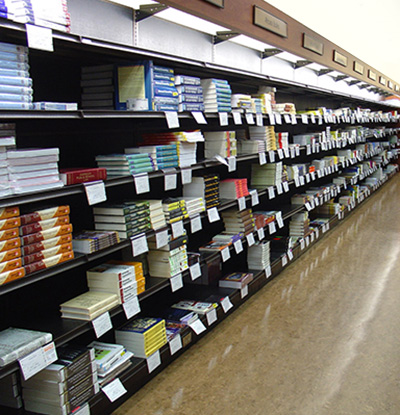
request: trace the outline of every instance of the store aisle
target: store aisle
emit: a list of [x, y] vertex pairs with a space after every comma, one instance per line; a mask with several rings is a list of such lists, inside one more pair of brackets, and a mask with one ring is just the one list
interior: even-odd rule
[[116, 411], [114, 415], [373, 415], [400, 414], [400, 408], [400, 277], [400, 175], [397, 175], [340, 225], [331, 231], [321, 241], [250, 299], [239, 309], [138, 392]]

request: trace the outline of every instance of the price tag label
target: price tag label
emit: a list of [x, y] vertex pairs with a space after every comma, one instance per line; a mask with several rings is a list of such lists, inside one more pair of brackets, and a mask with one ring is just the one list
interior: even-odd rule
[[146, 359], [148, 370], [149, 373], [153, 372], [155, 369], [161, 365], [161, 360], [160, 351], [158, 350]]
[[100, 203], [107, 200], [107, 199], [104, 182], [102, 181], [95, 181], [97, 182], [84, 183], [85, 190], [89, 206], [90, 205], [92, 205]]
[[310, 181], [310, 174], [308, 173], [306, 173], [305, 178], [306, 178], [306, 182], [309, 183], [310, 183], [311, 179]]
[[191, 112], [191, 113], [193, 117], [199, 125], [200, 124], [207, 124], [207, 122], [203, 113], [202, 112], [198, 112], [194, 111], [195, 112]]
[[243, 251], [243, 245], [241, 240], [240, 239], [234, 242], [234, 247], [236, 254], [238, 254]]
[[141, 194], [146, 193], [150, 191], [150, 185], [149, 180], [148, 173], [143, 173], [132, 176], [134, 180], [135, 186], [136, 194]]
[[191, 278], [192, 280], [196, 280], [197, 278], [201, 277], [201, 272], [200, 263], [197, 262], [189, 267]]
[[302, 239], [300, 241], [300, 246], [301, 250], [304, 250], [305, 246], [305, 241], [306, 240]]
[[304, 176], [300, 176], [299, 179], [301, 187], [302, 185], [303, 187], [305, 183], [305, 179]]
[[132, 252], [134, 257], [135, 257], [142, 254], [146, 252], [148, 252], [148, 246], [146, 236], [144, 233], [141, 234], [137, 236], [131, 237]]
[[300, 146], [296, 146], [295, 148], [296, 156], [300, 156]]
[[247, 242], [249, 247], [255, 244], [255, 241], [253, 233], [249, 233], [251, 234], [246, 235]]
[[205, 331], [206, 331], [206, 327], [200, 319], [198, 319], [193, 322], [189, 324], [189, 327], [198, 335]]
[[250, 125], [254, 125], [255, 123], [254, 119], [254, 115], [251, 113], [247, 113], [245, 114], [246, 122]]
[[280, 212], [277, 212], [275, 216], [276, 218], [277, 223], [279, 228], [283, 228], [284, 226], [283, 220], [282, 217], [282, 212], [278, 211]]
[[254, 189], [249, 191], [251, 198], [251, 202], [252, 206], [259, 204], [259, 199], [257, 190]]
[[284, 158], [284, 154], [283, 149], [278, 149], [277, 151], [279, 159], [283, 159]]
[[282, 258], [282, 267], [285, 267], [286, 266], [288, 262], [287, 256], [285, 253]]
[[311, 121], [314, 125], [316, 122], [315, 115], [314, 114], [310, 114]]
[[221, 305], [224, 312], [225, 313], [227, 313], [232, 307], [233, 309], [233, 305], [230, 300], [229, 297], [225, 297], [225, 298], [221, 300]]
[[238, 205], [239, 211], [241, 211], [245, 209], [246, 209], [246, 198], [244, 197], [242, 197], [238, 199]]
[[306, 202], [305, 205], [305, 207], [307, 210], [308, 211], [312, 210], [312, 208], [309, 202]]
[[311, 242], [314, 242], [315, 236], [314, 232], [312, 233], [311, 234]]
[[169, 342], [169, 344], [170, 352], [171, 356], [178, 352], [178, 351], [182, 349], [182, 341], [181, 336], [178, 332]]
[[225, 262], [230, 259], [230, 252], [229, 247], [227, 247], [223, 249], [222, 248], [221, 253], [222, 261]]
[[296, 114], [295, 116], [295, 114], [291, 114], [291, 121], [293, 125], [297, 124]]
[[256, 125], [259, 126], [263, 126], [263, 118], [262, 114], [258, 113], [256, 115]]
[[139, 302], [137, 297], [136, 296], [123, 303], [123, 308], [127, 319], [129, 319], [138, 314], [141, 310]]
[[290, 124], [291, 124], [291, 119], [290, 114], [285, 114], [283, 115], [285, 123]]
[[308, 247], [310, 243], [310, 239], [308, 235], [305, 239], [306, 245]]
[[236, 158], [235, 156], [231, 156], [229, 157], [228, 158], [228, 172], [232, 172], [236, 170]]
[[213, 309], [206, 313], [206, 317], [208, 326], [210, 326], [215, 322], [217, 321], [217, 314], [216, 309]]
[[277, 113], [273, 114], [275, 115], [275, 119], [276, 123], [277, 124], [281, 125], [282, 123], [282, 119], [281, 114]]
[[164, 185], [165, 191], [176, 189], [177, 185], [177, 177], [176, 170], [174, 169], [168, 170], [170, 169], [166, 170], [163, 170], [165, 174], [164, 179]]
[[272, 275], [271, 267], [269, 264], [269, 266], [265, 268], [265, 275], [267, 279]]
[[228, 114], [227, 112], [223, 112], [221, 113], [220, 111], [219, 116], [220, 126], [228, 126]]
[[242, 288], [241, 289], [241, 299], [245, 298], [248, 294], [248, 285], [246, 285]]
[[317, 240], [319, 237], [319, 230], [317, 229], [315, 229], [315, 234]]
[[241, 113], [237, 111], [232, 111], [232, 115], [233, 119], [235, 125], [241, 125], [242, 123]]
[[170, 278], [170, 283], [172, 292], [175, 292], [180, 289], [183, 288], [183, 281], [182, 274], [180, 273]]
[[58, 357], [57, 356], [56, 349], [53, 341], [45, 346], [41, 347], [18, 360], [24, 379], [27, 380], [42, 370], [50, 364], [56, 361]]
[[271, 150], [272, 151], [268, 151], [269, 158], [271, 163], [274, 163], [275, 161], [275, 152]]
[[265, 237], [265, 235], [264, 228], [259, 228], [257, 231], [258, 237], [260, 241], [264, 239]]
[[291, 157], [290, 156], [289, 150], [288, 148], [284, 148], [283, 150], [284, 152], [284, 156], [287, 158]]
[[278, 195], [282, 194], [283, 192], [282, 184], [280, 183], [279, 182], [276, 186]]
[[190, 218], [191, 232], [192, 234], [197, 232], [201, 230], [202, 228], [202, 224], [200, 215], [193, 216], [195, 217]]
[[315, 172], [311, 172], [310, 175], [311, 175], [311, 179], [314, 181], [316, 179], [315, 174]]
[[171, 224], [172, 231], [173, 235], [173, 238], [176, 238], [185, 234], [185, 230], [184, 228], [183, 221], [179, 221]]
[[186, 168], [181, 170], [181, 177], [182, 185], [188, 184], [192, 182], [192, 169], [188, 168], [186, 170]]
[[97, 338], [99, 338], [104, 334], [110, 330], [112, 329], [112, 324], [109, 312], [106, 312], [101, 315], [93, 320], [92, 319], [92, 324]]
[[281, 184], [283, 184], [283, 188], [285, 192], [289, 192], [289, 185], [287, 181], [285, 181]]
[[156, 239], [156, 248], [158, 249], [168, 244], [169, 239], [168, 236], [168, 230], [164, 230], [164, 231], [157, 232], [155, 235]]
[[276, 226], [274, 220], [272, 223], [271, 221], [268, 225], [269, 229], [269, 233], [272, 234], [276, 232]]
[[292, 250], [288, 250], [287, 254], [289, 261], [292, 261], [294, 257]]
[[53, 44], [52, 29], [28, 24], [25, 25], [26, 29], [28, 47], [32, 49], [36, 49], [53, 52], [54, 50]]
[[323, 124], [323, 120], [321, 115], [319, 115], [318, 118], [318, 125], [322, 125]]
[[295, 186], [298, 187], [300, 186], [300, 182], [298, 177], [296, 177], [294, 178]]
[[215, 207], [212, 208], [207, 210], [207, 212], [208, 218], [210, 223], [216, 222], [220, 220], [218, 209]]
[[173, 129], [178, 128], [180, 127], [179, 122], [178, 113], [174, 111], [166, 111], [164, 112], [167, 124], [169, 129]]
[[276, 198], [275, 197], [274, 187], [272, 186], [270, 187], [268, 187], [269, 200], [270, 199]]
[[115, 401], [126, 393], [127, 393], [127, 391], [123, 385], [119, 378], [117, 378], [109, 383], [103, 387], [102, 386], [102, 390], [107, 397], [110, 401], [110, 402], [114, 402]]
[[264, 152], [260, 152], [259, 155], [259, 164], [262, 165], [266, 164], [267, 162], [266, 157], [266, 153]]
[[267, 115], [269, 115], [270, 125], [275, 125], [276, 123], [275, 117], [273, 113], [269, 114]]
[[295, 148], [291, 147], [293, 148], [290, 148], [290, 156], [292, 159], [296, 157]]
[[304, 124], [308, 124], [308, 118], [307, 114], [301, 114], [302, 123]]
[[312, 151], [311, 150], [311, 145], [307, 144], [306, 147], [306, 155], [311, 155]]

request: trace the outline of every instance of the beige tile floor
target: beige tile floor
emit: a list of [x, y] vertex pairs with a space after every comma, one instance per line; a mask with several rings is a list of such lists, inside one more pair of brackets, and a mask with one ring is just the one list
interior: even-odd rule
[[234, 313], [139, 391], [116, 411], [114, 415], [337, 415], [400, 415], [400, 175], [397, 175], [317, 244], [250, 299]]

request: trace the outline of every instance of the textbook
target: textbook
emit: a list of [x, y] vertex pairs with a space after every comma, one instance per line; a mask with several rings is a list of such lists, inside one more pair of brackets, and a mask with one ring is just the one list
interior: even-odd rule
[[239, 272], [235, 272], [230, 274], [223, 277], [219, 282], [219, 286], [228, 288], [241, 289], [248, 284], [253, 280], [253, 274], [251, 273]]

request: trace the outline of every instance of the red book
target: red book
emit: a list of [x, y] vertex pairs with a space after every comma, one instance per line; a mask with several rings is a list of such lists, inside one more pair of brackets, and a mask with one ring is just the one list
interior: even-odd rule
[[60, 177], [64, 184], [65, 185], [69, 185], [100, 180], [105, 180], [107, 177], [107, 172], [105, 168], [70, 168], [66, 169], [60, 169]]

